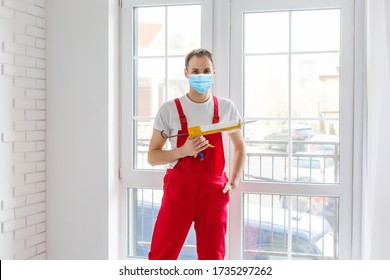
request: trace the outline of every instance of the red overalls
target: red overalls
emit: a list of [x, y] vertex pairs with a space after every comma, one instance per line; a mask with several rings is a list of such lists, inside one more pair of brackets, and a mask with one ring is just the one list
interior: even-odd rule
[[[149, 259], [170, 260], [177, 259], [192, 223], [195, 222], [196, 239], [198, 259], [224, 259], [225, 253], [225, 240], [227, 217], [227, 206], [230, 196], [221, 192], [228, 180], [224, 171], [225, 164], [222, 137], [221, 133], [204, 136], [214, 148], [208, 148], [203, 151], [203, 161], [199, 155], [195, 158], [191, 156], [180, 159], [173, 169], [168, 169], [164, 179], [162, 204], [156, 222], [152, 238], [151, 249], [149, 253]], [[176, 106], [180, 117], [181, 129], [178, 134], [188, 132], [187, 121], [180, 103], [179, 99], [175, 99]], [[213, 123], [219, 123], [217, 98], [213, 96], [214, 100], [214, 110]], [[177, 140], [177, 147], [182, 147], [188, 136], [179, 136]]]

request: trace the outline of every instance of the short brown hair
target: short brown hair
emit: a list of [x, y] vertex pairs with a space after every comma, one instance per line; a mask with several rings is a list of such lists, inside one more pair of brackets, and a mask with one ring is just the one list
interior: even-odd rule
[[214, 67], [213, 58], [213, 56], [211, 52], [207, 50], [202, 48], [198, 48], [193, 50], [189, 53], [186, 55], [185, 62], [185, 68], [188, 69], [188, 64], [190, 60], [193, 56], [201, 57], [206, 56], [211, 62]]

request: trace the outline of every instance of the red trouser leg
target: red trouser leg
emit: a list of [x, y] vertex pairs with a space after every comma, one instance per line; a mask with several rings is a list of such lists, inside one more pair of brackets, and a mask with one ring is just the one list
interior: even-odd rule
[[173, 217], [169, 218], [166, 214], [163, 209], [161, 209], [154, 228], [150, 252], [148, 258], [151, 260], [176, 260], [180, 252], [185, 241], [187, 235], [192, 223], [192, 219], [180, 220], [179, 221]]
[[194, 219], [195, 200], [197, 191], [197, 184], [192, 180], [188, 180], [188, 176], [181, 176], [177, 174], [172, 175], [173, 172], [168, 172], [164, 179], [164, 195], [162, 201], [162, 205], [159, 211], [152, 237], [151, 250], [149, 254], [149, 259], [170, 260], [177, 259], [180, 252], [185, 241], [186, 237]]
[[223, 260], [225, 256], [225, 242], [226, 226], [226, 222], [217, 222], [209, 223], [205, 221], [199, 221], [195, 223], [196, 236], [197, 240], [197, 252], [199, 260]]
[[[229, 200], [229, 196], [221, 192], [227, 180], [226, 176], [213, 176], [206, 174], [202, 174], [202, 176], [185, 174], [184, 175], [171, 172], [164, 180], [164, 195], [161, 208], [159, 212], [152, 238], [151, 250], [149, 254], [149, 259], [157, 259], [164, 260], [177, 259], [191, 225], [194, 220], [197, 239], [197, 250], [199, 259], [224, 259], [225, 253], [225, 241], [227, 214], [227, 204]], [[171, 173], [175, 173], [173, 177]]]
[[200, 188], [199, 197], [197, 208], [197, 213], [195, 221], [195, 226], [197, 242], [197, 247], [198, 259], [203, 260], [223, 260], [225, 256], [225, 238], [227, 226], [227, 206], [229, 199], [229, 194], [222, 194], [222, 190], [227, 181], [225, 176], [215, 178], [211, 178], [207, 181], [203, 182]]

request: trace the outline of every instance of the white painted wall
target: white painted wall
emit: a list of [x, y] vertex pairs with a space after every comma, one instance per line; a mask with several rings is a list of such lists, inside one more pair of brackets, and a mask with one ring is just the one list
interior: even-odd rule
[[117, 69], [117, 26], [117, 0], [49, 0], [46, 5], [47, 23], [47, 191], [48, 210], [47, 225], [47, 255], [49, 259], [100, 259], [117, 258], [119, 248], [117, 228], [119, 224], [118, 206], [117, 153]]
[[46, 259], [46, 184], [45, 180], [46, 168], [45, 156], [46, 142], [45, 136], [46, 124], [46, 116], [45, 67], [46, 63], [45, 52], [45, 0], [2, 0], [0, 4], [0, 259]]

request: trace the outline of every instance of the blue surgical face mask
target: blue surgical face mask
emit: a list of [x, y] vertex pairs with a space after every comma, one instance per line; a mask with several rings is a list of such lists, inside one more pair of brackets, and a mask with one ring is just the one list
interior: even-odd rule
[[189, 75], [189, 83], [190, 85], [193, 89], [201, 94], [203, 94], [207, 91], [209, 90], [213, 83], [213, 75], [211, 74], [191, 74], [193, 75]]

